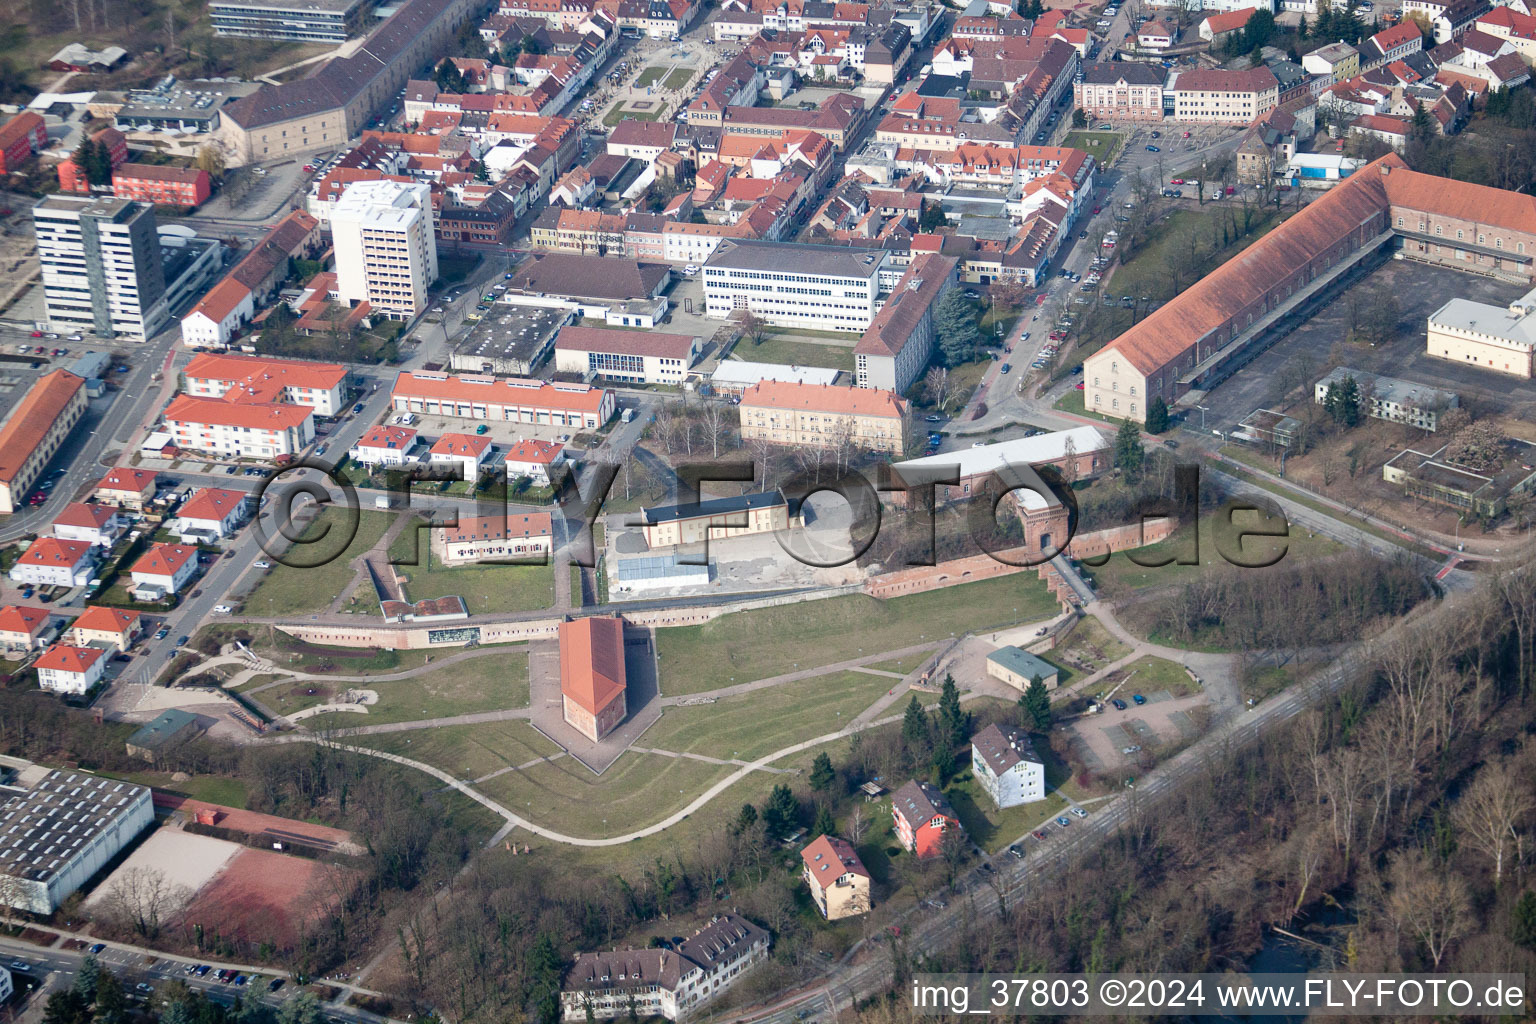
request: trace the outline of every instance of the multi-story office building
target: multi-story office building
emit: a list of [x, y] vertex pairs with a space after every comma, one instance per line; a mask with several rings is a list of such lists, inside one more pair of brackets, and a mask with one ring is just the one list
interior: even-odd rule
[[45, 198], [32, 210], [45, 295], [47, 327], [58, 332], [90, 332], [105, 337], [123, 336], [144, 341], [165, 326], [176, 306], [205, 285], [219, 265], [219, 243], [176, 234], [161, 240], [152, 206], [117, 198], [93, 198], [56, 195]]
[[382, 181], [360, 181], [349, 185], [330, 214], [336, 259], [338, 294], [345, 301], [368, 301], [372, 307], [395, 319], [408, 320], [426, 308], [428, 289], [438, 276], [438, 260], [431, 213], [430, 187], [425, 183]]
[[897, 275], [888, 268], [889, 255], [884, 251], [837, 246], [766, 242], [751, 240], [723, 241], [703, 270], [706, 315], [723, 319], [743, 310], [773, 324], [828, 330], [862, 332], [873, 322], [881, 289], [881, 270]]
[[220, 36], [339, 44], [358, 31], [364, 6], [363, 0], [214, 0], [209, 9], [215, 33]]

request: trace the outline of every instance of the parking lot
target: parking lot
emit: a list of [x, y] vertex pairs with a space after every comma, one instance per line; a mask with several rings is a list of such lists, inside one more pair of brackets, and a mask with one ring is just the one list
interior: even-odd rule
[[1536, 403], [1536, 382], [1518, 380], [1426, 354], [1426, 319], [1452, 295], [1500, 306], [1526, 291], [1520, 286], [1454, 270], [1403, 260], [1390, 260], [1351, 286], [1368, 294], [1382, 287], [1391, 290], [1399, 309], [1397, 338], [1381, 346], [1347, 344], [1350, 292], [1339, 293], [1327, 306], [1205, 397], [1207, 428], [1228, 429], [1254, 410], [1277, 403], [1279, 383], [1293, 378], [1295, 369], [1307, 368], [1309, 379], [1321, 378], [1333, 365], [1347, 365], [1371, 373], [1387, 375], [1458, 392], [1465, 397], [1478, 394], [1511, 410]]

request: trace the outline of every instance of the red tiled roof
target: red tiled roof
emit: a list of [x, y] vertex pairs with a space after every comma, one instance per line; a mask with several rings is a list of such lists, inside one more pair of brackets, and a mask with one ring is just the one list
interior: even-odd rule
[[195, 355], [183, 372], [187, 379], [210, 379], [228, 382], [243, 382], [258, 385], [270, 382], [282, 387], [309, 388], [328, 390], [340, 384], [346, 373], [344, 365], [223, 353], [200, 353]]
[[133, 564], [129, 574], [136, 573], [172, 577], [197, 556], [197, 549], [189, 545], [159, 543], [154, 545]]
[[49, 619], [49, 612], [45, 609], [28, 606], [6, 606], [0, 609], [0, 632], [17, 633], [33, 636], [47, 626]]
[[392, 397], [473, 403], [486, 403], [528, 408], [546, 408], [572, 412], [597, 414], [602, 407], [605, 390], [584, 385], [560, 384], [520, 378], [506, 379], [472, 376], [459, 376], [401, 371], [393, 387]]
[[53, 519], [53, 525], [99, 529], [116, 514], [116, 510], [110, 507], [80, 502], [71, 502]]
[[156, 472], [120, 466], [112, 469], [97, 485], [97, 489], [139, 494], [153, 489], [157, 476]]
[[356, 443], [355, 447], [405, 451], [413, 446], [418, 432], [413, 428], [399, 426], [375, 425]]
[[559, 650], [562, 693], [590, 714], [597, 716], [624, 693], [626, 685], [622, 620], [616, 617], [589, 617], [561, 623], [559, 627]]
[[83, 630], [120, 633], [124, 632], [141, 619], [140, 614], [136, 611], [98, 606], [88, 606], [84, 612], [71, 624], [71, 628]]
[[56, 370], [39, 379], [21, 400], [0, 432], [0, 482], [11, 483], [55, 422], [61, 418], [71, 401], [84, 385], [83, 378], [63, 370]]
[[17, 560], [16, 565], [67, 566], [77, 566], [89, 556], [92, 546], [89, 542], [66, 540], [50, 537], [43, 537], [33, 542]]
[[105, 654], [101, 649], [90, 647], [80, 647], [62, 644], [52, 646], [34, 662], [34, 668], [85, 674]]
[[441, 436], [432, 446], [430, 450], [432, 455], [473, 456], [478, 459], [491, 444], [489, 437], [460, 433], [448, 433]]
[[229, 489], [203, 488], [180, 507], [176, 514], [178, 518], [223, 522], [233, 513], [238, 513], [248, 493]]
[[564, 446], [557, 442], [550, 442], [534, 439], [519, 441], [508, 449], [506, 456], [506, 463], [535, 463], [547, 465], [552, 463], [559, 457]]
[[313, 412], [306, 406], [283, 404], [247, 404], [219, 399], [179, 395], [169, 404], [164, 413], [164, 420], [168, 423], [174, 422], [234, 426], [271, 431], [283, 430], [300, 426]]
[[906, 412], [907, 403], [893, 392], [879, 389], [836, 386], [785, 381], [762, 381], [746, 389], [741, 396], [741, 407], [809, 410], [855, 416], [873, 416], [899, 418]]
[[444, 527], [444, 537], [448, 542], [459, 543], [480, 540], [493, 540], [543, 538], [552, 536], [551, 516], [548, 512], [520, 513], [508, 512], [504, 514], [478, 517], [461, 517], [455, 525]]
[[1213, 34], [1221, 34], [1239, 29], [1244, 28], [1256, 11], [1256, 7], [1214, 14], [1207, 16], [1204, 23]]
[[833, 885], [842, 875], [850, 873], [869, 878], [869, 873], [847, 840], [823, 834], [802, 850], [801, 857], [811, 879], [823, 889]]

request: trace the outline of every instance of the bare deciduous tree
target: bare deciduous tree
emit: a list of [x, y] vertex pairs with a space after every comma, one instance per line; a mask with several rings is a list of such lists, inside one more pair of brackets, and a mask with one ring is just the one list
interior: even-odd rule
[[1418, 851], [1406, 851], [1393, 855], [1387, 870], [1388, 892], [1385, 909], [1400, 930], [1415, 937], [1423, 946], [1437, 970], [1450, 947], [1475, 923], [1471, 913], [1470, 900], [1464, 881]]
[[1495, 885], [1500, 884], [1508, 861], [1514, 853], [1517, 860], [1521, 841], [1519, 828], [1534, 807], [1527, 777], [1520, 777], [1508, 760], [1497, 765], [1486, 766], [1453, 809], [1453, 818], [1466, 842], [1489, 858], [1493, 868]]
[[164, 919], [185, 903], [192, 893], [187, 887], [176, 884], [161, 871], [148, 868], [136, 868], [126, 871], [107, 891], [105, 904], [108, 916], [140, 935], [149, 938], [156, 936]]

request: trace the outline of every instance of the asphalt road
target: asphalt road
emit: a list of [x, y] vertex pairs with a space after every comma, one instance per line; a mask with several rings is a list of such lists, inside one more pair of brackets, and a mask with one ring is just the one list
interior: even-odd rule
[[[118, 977], [130, 998], [143, 998], [145, 994], [135, 988], [138, 984], [156, 985], [177, 979], [227, 1007], [238, 997], [247, 1002], [254, 999], [273, 1007], [280, 1005], [295, 991], [290, 979], [275, 993], [268, 991], [267, 984], [274, 976], [286, 977], [281, 971], [212, 961], [195, 961], [114, 943], [99, 953], [96, 959]], [[44, 983], [32, 998], [32, 1002], [45, 998], [49, 988], [57, 989], [72, 984], [86, 952], [60, 948], [43, 949], [32, 944], [0, 937], [0, 957], [14, 972]], [[354, 1022], [358, 1024], [387, 1024], [388, 1018], [346, 1005], [325, 1004], [322, 1013], [328, 1021]], [[259, 985], [237, 986], [216, 981], [213, 974], [221, 968], [248, 974], [261, 973], [263, 980]], [[207, 963], [211, 970], [203, 977], [186, 974], [186, 967], [200, 963]], [[341, 982], [324, 982], [342, 988], [344, 996], [354, 990]], [[25, 970], [17, 970], [16, 963], [25, 964]]]

